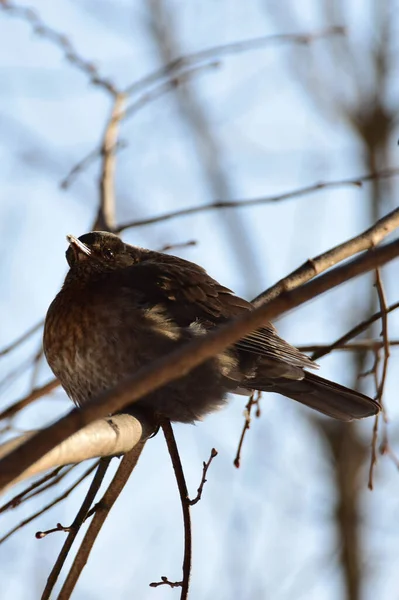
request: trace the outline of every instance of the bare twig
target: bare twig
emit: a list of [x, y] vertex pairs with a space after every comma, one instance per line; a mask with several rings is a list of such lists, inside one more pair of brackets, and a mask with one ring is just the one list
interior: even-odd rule
[[374, 360], [370, 368], [358, 373], [357, 380], [359, 380], [367, 377], [372, 376], [374, 381], [376, 392], [378, 388], [378, 370], [380, 362], [380, 350], [375, 348], [373, 352], [374, 356]]
[[165, 213], [157, 216], [123, 223], [116, 228], [116, 231], [120, 232], [126, 229], [150, 225], [184, 216], [210, 211], [224, 209], [246, 208], [248, 207], [273, 203], [296, 198], [317, 192], [321, 190], [338, 188], [343, 187], [361, 187], [362, 184], [377, 179], [387, 178], [399, 175], [399, 168], [394, 169], [387, 169], [374, 173], [364, 175], [356, 178], [352, 178], [328, 182], [321, 182], [280, 194], [272, 196], [268, 196], [252, 199], [228, 201], [216, 201], [210, 204], [204, 204]]
[[[10, 500], [0, 507], [0, 514], [6, 511], [9, 509], [13, 509], [32, 497], [43, 489], [47, 489], [47, 486], [45, 485], [48, 481], [58, 483], [59, 479], [58, 474], [63, 467], [59, 466], [54, 469], [54, 470], [35, 481], [29, 486], [15, 496]], [[67, 469], [64, 469], [63, 474], [66, 474], [77, 465], [73, 465]], [[43, 488], [40, 487], [43, 485]]]
[[0, 351], [0, 357], [4, 356], [12, 351], [17, 347], [23, 343], [43, 326], [43, 321], [40, 322], [33, 326], [29, 329], [22, 335], [7, 346]]
[[167, 585], [172, 588], [182, 587], [182, 583], [181, 581], [177, 582], [170, 582], [166, 576], [161, 576], [161, 581], [157, 582], [153, 582], [149, 584], [149, 586], [155, 588], [163, 585]]
[[30, 369], [34, 366], [36, 360], [37, 354], [37, 350], [33, 355], [22, 361], [17, 364], [16, 368], [12, 369], [0, 382], [0, 389], [5, 390], [16, 381]]
[[171, 244], [167, 244], [160, 248], [158, 251], [163, 253], [168, 252], [172, 250], [190, 247], [197, 245], [198, 242], [195, 240], [190, 240], [190, 241], [178, 243]]
[[[79, 429], [104, 415], [122, 410], [124, 406], [132, 404], [145, 395], [188, 372], [195, 367], [263, 324], [267, 320], [272, 319], [335, 287], [343, 282], [381, 266], [399, 255], [399, 239], [388, 244], [368, 251], [341, 266], [337, 267], [296, 289], [292, 289], [291, 275], [285, 281], [286, 291], [264, 305], [240, 315], [237, 319], [216, 329], [142, 368], [133, 376], [128, 378], [110, 390], [84, 404], [81, 408], [72, 410], [68, 415], [41, 431], [3, 458], [0, 462], [0, 487], [4, 486], [24, 472], [26, 468]], [[359, 243], [364, 243], [363, 234], [352, 240], [352, 252], [357, 252]], [[394, 224], [399, 212], [395, 210], [392, 214]], [[320, 264], [314, 263], [315, 272], [320, 272]], [[391, 229], [387, 221], [385, 232], [386, 236]], [[296, 284], [299, 286], [300, 282], [294, 273]], [[373, 237], [374, 231], [370, 229], [369, 236]], [[325, 269], [331, 265], [327, 261]]]
[[[184, 530], [184, 555], [182, 568], [183, 574], [182, 582], [177, 582], [173, 585], [176, 587], [180, 584], [181, 590], [180, 600], [187, 600], [189, 591], [192, 556], [192, 534], [191, 527], [190, 504], [188, 491], [181, 462], [176, 442], [171, 424], [169, 420], [162, 420], [162, 427], [175, 475], [180, 497], [183, 516]], [[167, 582], [166, 578], [162, 578], [163, 583]], [[150, 586], [155, 587], [152, 583]]]
[[111, 81], [101, 76], [97, 68], [94, 63], [83, 58], [76, 50], [67, 36], [58, 32], [46, 24], [41, 18], [36, 11], [28, 7], [18, 5], [8, 0], [1, 0], [0, 7], [10, 15], [26, 22], [32, 27], [34, 33], [43, 38], [48, 40], [59, 48], [67, 61], [76, 67], [86, 75], [88, 75], [91, 83], [102, 88], [110, 94], [114, 95], [118, 92]]
[[35, 535], [36, 539], [42, 539], [53, 533], [60, 532], [68, 533], [72, 530], [70, 526], [63, 526], [61, 523], [57, 523], [55, 527], [47, 530], [42, 531], [38, 531]]
[[[373, 351], [378, 350], [384, 347], [384, 341], [377, 339], [363, 339], [347, 344], [343, 346], [339, 345], [337, 346], [330, 344], [301, 344], [296, 346], [299, 351], [306, 352], [315, 352], [327, 350], [329, 354], [332, 350], [345, 351], [362, 351], [369, 350]], [[389, 347], [394, 347], [399, 346], [399, 340], [395, 340], [389, 339]]]
[[[26, 479], [56, 466], [80, 462], [93, 458], [112, 456], [118, 456], [129, 451], [143, 439], [147, 439], [153, 432], [153, 424], [148, 422], [142, 417], [140, 421], [129, 414], [117, 414], [111, 418], [109, 417], [99, 420], [79, 430], [73, 435], [51, 450], [40, 459], [32, 464], [23, 474], [20, 479]], [[32, 431], [0, 445], [0, 457], [8, 454], [34, 436], [36, 432]]]
[[373, 479], [374, 469], [377, 463], [377, 451], [378, 435], [379, 419], [379, 415], [376, 415], [374, 421], [372, 438], [371, 445], [371, 453], [369, 470], [368, 481], [368, 488], [373, 491]]
[[[383, 408], [383, 413], [386, 421], [385, 409], [383, 401], [383, 396], [387, 373], [390, 354], [389, 336], [388, 329], [388, 319], [387, 312], [388, 308], [384, 289], [381, 277], [380, 269], [376, 269], [376, 281], [375, 283], [377, 291], [381, 315], [382, 330], [381, 333], [383, 341], [384, 355], [382, 371], [380, 381], [378, 381], [378, 372], [377, 365], [375, 369], [376, 387], [376, 398]], [[377, 463], [377, 449], [378, 437], [379, 415], [376, 415], [374, 424], [372, 442], [372, 449], [370, 462], [368, 486], [371, 491], [373, 488], [373, 479], [374, 469]]]
[[[0, 538], [0, 544], [2, 543], [10, 537], [17, 531], [21, 529], [28, 524], [52, 508], [60, 502], [67, 498], [93, 471], [97, 466], [98, 462], [88, 469], [71, 485], [60, 495], [55, 498], [41, 509], [25, 519], [16, 526], [10, 530], [7, 534]], [[41, 538], [45, 535], [39, 535], [43, 533], [39, 531], [36, 535], [37, 538]]]
[[12, 417], [21, 410], [39, 398], [49, 393], [58, 386], [60, 385], [58, 379], [54, 379], [40, 387], [33, 390], [26, 396], [5, 409], [0, 413], [0, 420], [10, 418]]
[[[126, 120], [132, 117], [138, 112], [152, 102], [156, 100], [163, 95], [175, 89], [178, 83], [175, 79], [163, 83], [148, 92], [145, 93], [136, 100], [131, 103], [125, 110], [122, 119]], [[76, 164], [72, 168], [60, 183], [61, 189], [68, 189], [79, 175], [101, 155], [101, 148], [95, 148]], [[185, 73], [185, 77], [207, 69], [214, 68], [215, 64], [214, 63], [200, 67], [192, 68]], [[126, 147], [126, 143], [118, 142], [114, 148], [114, 153]]]
[[388, 366], [390, 355], [390, 345], [388, 329], [388, 319], [387, 312], [388, 308], [387, 304], [386, 297], [381, 278], [380, 269], [376, 269], [376, 287], [379, 299], [380, 311], [382, 314], [381, 318], [382, 328], [381, 335], [383, 340], [384, 356], [382, 372], [380, 381], [377, 392], [377, 399], [383, 406], [383, 395], [386, 381]]
[[314, 258], [307, 261], [289, 276], [289, 279], [285, 278], [281, 280], [264, 292], [259, 295], [252, 301], [256, 307], [274, 298], [281, 292], [288, 291], [307, 281], [336, 264], [362, 251], [373, 248], [392, 231], [399, 226], [399, 209], [396, 209], [379, 220], [371, 227], [359, 235]]
[[[135, 467], [138, 461], [146, 441], [141, 441], [139, 444], [124, 456], [112, 481], [101, 500], [96, 506], [96, 511], [79, 549], [77, 553], [74, 561], [59, 595], [57, 600], [68, 600], [71, 595], [81, 573], [88, 560], [91, 550], [104, 523], [109, 513], [124, 487], [128, 479]], [[49, 596], [42, 596], [42, 600], [46, 600]]]
[[245, 418], [244, 423], [239, 442], [235, 458], [233, 463], [236, 468], [240, 467], [242, 449], [246, 433], [249, 430], [251, 422], [251, 415], [252, 407], [255, 405], [259, 406], [259, 400], [261, 396], [261, 392], [253, 392], [245, 408], [244, 416]]
[[40, 342], [40, 346], [35, 356], [34, 360], [33, 369], [32, 373], [30, 377], [30, 391], [32, 392], [33, 389], [35, 389], [43, 357], [44, 357], [44, 351], [43, 347], [42, 342]]
[[125, 95], [118, 93], [115, 98], [110, 118], [106, 127], [101, 152], [103, 162], [102, 167], [100, 181], [100, 203], [97, 217], [93, 227], [94, 230], [113, 231], [115, 227], [116, 221], [115, 213], [116, 211], [115, 186], [115, 153], [118, 142], [119, 125], [121, 120], [124, 116]]
[[141, 92], [142, 88], [147, 88], [161, 80], [167, 78], [181, 76], [181, 72], [189, 67], [217, 57], [243, 53], [253, 50], [259, 50], [267, 47], [271, 45], [282, 44], [295, 44], [306, 45], [323, 38], [339, 35], [345, 35], [345, 30], [343, 27], [335, 26], [314, 33], [296, 34], [280, 34], [268, 36], [264, 36], [216, 46], [209, 48], [174, 59], [164, 66], [150, 74], [128, 86], [124, 92], [130, 95]]
[[100, 487], [110, 464], [111, 458], [103, 458], [94, 467], [98, 466], [96, 473], [92, 481], [88, 491], [78, 512], [71, 526], [70, 526], [68, 535], [61, 550], [59, 555], [49, 576], [41, 598], [43, 600], [48, 600], [75, 539], [82, 525]]
[[[344, 344], [354, 337], [358, 335], [367, 329], [372, 323], [376, 321], [382, 317], [382, 313], [383, 312], [379, 311], [366, 320], [365, 320], [354, 327], [349, 331], [334, 342], [325, 348], [316, 349], [312, 356], [312, 360], [317, 360], [330, 352], [335, 349], [339, 347], [344, 347]], [[387, 310], [387, 314], [399, 308], [399, 301], [390, 306]]]
[[218, 453], [216, 449], [212, 448], [211, 452], [210, 457], [207, 462], [203, 461], [203, 471], [201, 481], [199, 486], [197, 490], [197, 494], [194, 499], [187, 499], [191, 507], [200, 501], [202, 496], [204, 486], [207, 481], [206, 476], [211, 463]]

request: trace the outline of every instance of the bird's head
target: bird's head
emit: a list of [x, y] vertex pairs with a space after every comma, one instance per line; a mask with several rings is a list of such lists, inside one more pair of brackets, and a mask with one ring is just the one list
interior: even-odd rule
[[95, 231], [84, 234], [78, 238], [72, 235], [67, 235], [69, 246], [66, 252], [66, 259], [71, 269], [80, 268], [97, 270], [100, 269], [112, 270], [129, 266], [137, 262], [137, 257], [133, 254], [134, 247], [127, 245], [117, 236], [108, 232]]

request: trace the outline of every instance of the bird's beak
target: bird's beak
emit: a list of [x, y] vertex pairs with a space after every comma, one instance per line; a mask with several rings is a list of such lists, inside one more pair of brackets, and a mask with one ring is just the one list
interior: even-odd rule
[[74, 253], [76, 260], [84, 260], [88, 258], [92, 253], [91, 249], [89, 247], [74, 236], [69, 234], [66, 237]]

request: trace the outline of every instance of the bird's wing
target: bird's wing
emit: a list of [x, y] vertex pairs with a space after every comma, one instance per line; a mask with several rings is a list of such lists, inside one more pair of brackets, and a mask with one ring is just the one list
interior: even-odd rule
[[[245, 311], [254, 309], [252, 304], [237, 296], [233, 292], [210, 277], [205, 270], [193, 263], [176, 257], [151, 252], [146, 260], [126, 269], [126, 278], [128, 285], [134, 288], [140, 296], [140, 302], [150, 308], [158, 305], [166, 310], [169, 317], [180, 327], [187, 327], [196, 322], [201, 324], [205, 329], [212, 329], [216, 326], [234, 318]], [[252, 332], [236, 343], [235, 346], [240, 353], [256, 355], [273, 362], [284, 363], [296, 368], [313, 367], [317, 366], [308, 357], [279, 337], [273, 324], [266, 322], [264, 326]]]

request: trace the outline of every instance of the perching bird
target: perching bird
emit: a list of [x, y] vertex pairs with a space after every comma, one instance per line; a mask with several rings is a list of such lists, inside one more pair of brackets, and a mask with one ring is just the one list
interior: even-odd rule
[[[67, 236], [70, 244], [65, 256], [70, 268], [62, 288], [47, 312], [44, 333], [44, 349], [49, 365], [72, 400], [79, 406], [133, 374], [140, 368], [245, 311], [251, 310], [253, 306], [210, 277], [200, 266], [180, 258], [126, 244], [113, 234], [102, 232], [90, 232], [78, 238]], [[279, 393], [334, 418], [347, 421], [377, 414], [380, 408], [378, 402], [340, 385], [317, 376], [305, 370], [317, 367], [308, 357], [279, 337], [273, 325], [266, 322], [263, 327], [249, 334], [222, 353], [202, 364], [183, 377], [140, 399], [133, 407], [146, 411], [155, 419], [165, 418], [179, 422], [194, 422], [224, 404], [227, 392], [249, 393], [256, 390]]]

